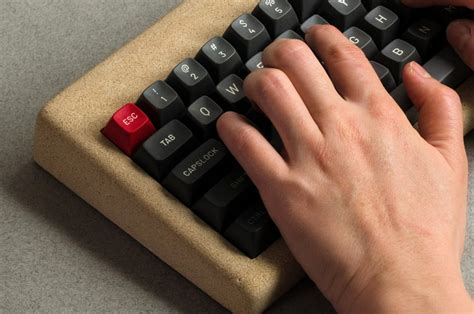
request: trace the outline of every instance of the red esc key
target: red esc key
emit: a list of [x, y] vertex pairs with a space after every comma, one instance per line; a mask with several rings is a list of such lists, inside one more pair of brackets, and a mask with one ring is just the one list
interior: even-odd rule
[[135, 104], [129, 103], [120, 108], [112, 117], [105, 128], [100, 132], [125, 153], [129, 156], [131, 156], [145, 140], [155, 133], [155, 129], [152, 123], [143, 111], [138, 108]]

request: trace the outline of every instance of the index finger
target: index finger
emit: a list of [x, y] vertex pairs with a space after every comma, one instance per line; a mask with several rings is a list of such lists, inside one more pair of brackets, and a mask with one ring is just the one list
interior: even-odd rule
[[474, 1], [472, 0], [402, 0], [402, 3], [408, 6], [415, 7], [422, 7], [437, 6], [444, 5], [463, 6], [468, 8], [474, 10]]

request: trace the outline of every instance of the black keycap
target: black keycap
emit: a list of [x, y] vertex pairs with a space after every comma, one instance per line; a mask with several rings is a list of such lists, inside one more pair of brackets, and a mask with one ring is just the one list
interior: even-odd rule
[[421, 58], [414, 46], [400, 39], [396, 39], [388, 45], [379, 53], [374, 60], [384, 65], [389, 69], [397, 83], [400, 83], [402, 79], [402, 71], [405, 65], [410, 62], [415, 61], [419, 63], [421, 62]]
[[277, 39], [291, 39], [304, 40], [299, 34], [292, 30], [287, 30], [279, 36], [278, 35]]
[[321, 9], [321, 14], [325, 19], [338, 28], [342, 31], [344, 31], [348, 28], [353, 25], [364, 16], [367, 12], [365, 8], [362, 4], [360, 0], [329, 0], [324, 2]]
[[187, 113], [192, 122], [197, 128], [197, 132], [201, 138], [209, 138], [216, 135], [216, 123], [219, 117], [222, 115], [223, 111], [221, 107], [215, 103], [212, 99], [207, 96], [203, 96], [198, 99], [187, 109]]
[[235, 49], [228, 41], [221, 37], [215, 37], [207, 42], [201, 49], [196, 58], [197, 61], [206, 68], [216, 83], [220, 81], [230, 74], [238, 71], [243, 66], [243, 62]]
[[190, 206], [206, 192], [211, 186], [215, 185], [226, 169], [229, 156], [228, 151], [222, 143], [214, 139], [210, 139], [204, 143], [177, 165], [163, 181], [163, 185], [172, 193], [186, 205]]
[[243, 84], [243, 80], [238, 76], [234, 74], [231, 74], [218, 84], [216, 88], [216, 92], [223, 105], [226, 109], [234, 111], [241, 113], [245, 113], [249, 110], [251, 105], [245, 95]]
[[362, 19], [360, 23], [360, 27], [370, 35], [375, 42], [379, 49], [381, 49], [389, 43], [396, 37], [400, 24], [400, 20], [396, 14], [387, 8], [382, 6], [379, 6], [372, 10]]
[[416, 47], [423, 60], [425, 60], [433, 55], [441, 46], [443, 42], [442, 36], [444, 32], [441, 25], [429, 19], [423, 19], [411, 25], [402, 36], [402, 39], [410, 43]]
[[272, 221], [262, 203], [258, 202], [257, 204], [252, 204], [252, 207], [246, 211], [231, 224], [229, 228], [225, 231], [224, 236], [233, 244], [249, 257], [254, 258], [258, 256], [280, 237], [278, 230]]
[[440, 23], [445, 27], [449, 24], [455, 20], [462, 19], [474, 19], [474, 11], [468, 9], [463, 7], [458, 7], [452, 5], [448, 6], [433, 7], [430, 12], [429, 16], [433, 18]]
[[[451, 47], [446, 47], [427, 62], [424, 66], [425, 70], [435, 79], [452, 88], [456, 88], [472, 75], [472, 71], [459, 57]], [[391, 95], [403, 110], [406, 111], [413, 106], [407, 95], [404, 85], [400, 84], [391, 94]]]
[[238, 168], [233, 170], [208, 191], [204, 195], [192, 208], [194, 212], [212, 227], [219, 232], [223, 232], [235, 219], [247, 209], [249, 201], [253, 199], [255, 195], [255, 189], [251, 181], [242, 169]]
[[370, 61], [374, 69], [385, 88], [388, 92], [389, 92], [396, 88], [396, 83], [393, 77], [388, 68], [379, 63], [374, 61]]
[[296, 28], [299, 24], [299, 21], [297, 16], [291, 5], [289, 4], [288, 0], [261, 0], [257, 6], [254, 10], [252, 14], [264, 24], [267, 30], [274, 39], [287, 30]]
[[177, 120], [173, 120], [164, 126], [153, 135], [146, 141], [142, 145], [133, 156], [133, 160], [158, 181], [161, 181], [171, 170], [175, 165], [191, 151], [197, 147], [198, 143], [192, 133], [184, 124]]
[[252, 72], [264, 68], [264, 63], [263, 65], [262, 57], [263, 53], [261, 52], [259, 52], [247, 61], [243, 69], [243, 75], [244, 77], [251, 73]]
[[402, 4], [400, 0], [383, 0], [381, 4], [383, 6], [391, 10], [392, 11], [399, 17], [400, 21], [401, 28], [405, 29], [408, 25], [410, 25], [417, 16], [417, 10], [413, 8], [411, 8], [403, 4]]
[[293, 7], [301, 23], [309, 18], [309, 17], [313, 15], [320, 6], [322, 4], [323, 0], [289, 0], [290, 3]]
[[181, 97], [187, 106], [188, 105], [203, 95], [210, 95], [214, 89], [214, 84], [212, 79], [207, 71], [203, 66], [193, 59], [188, 58], [184, 60], [175, 67], [166, 80], [169, 85], [174, 88]]
[[365, 32], [357, 27], [354, 26], [345, 31], [344, 34], [349, 40], [351, 42], [359, 47], [369, 59], [377, 55], [378, 51], [377, 47], [375, 43], [369, 35]]
[[155, 126], [157, 128], [159, 128], [172, 120], [180, 117], [185, 112], [185, 107], [181, 99], [178, 95], [168, 84], [163, 81], [157, 81], [145, 90], [144, 92], [137, 101], [136, 105], [148, 116]]
[[235, 20], [225, 32], [224, 37], [227, 40], [234, 46], [243, 60], [243, 61], [247, 61], [250, 57], [254, 56], [257, 52], [261, 51], [271, 42], [271, 38], [264, 26], [257, 18], [249, 14], [243, 14]]
[[362, 0], [362, 2], [365, 8], [370, 11], [371, 10], [375, 8], [380, 5], [382, 5], [383, 1], [384, 0]]
[[315, 14], [306, 20], [304, 22], [300, 27], [300, 30], [302, 34], [304, 34], [308, 32], [310, 28], [314, 26], [315, 25], [322, 25], [329, 24], [328, 21], [319, 15]]

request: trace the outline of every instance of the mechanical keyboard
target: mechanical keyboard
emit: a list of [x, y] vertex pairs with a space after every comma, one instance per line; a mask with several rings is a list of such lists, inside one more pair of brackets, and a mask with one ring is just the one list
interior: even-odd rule
[[231, 110], [245, 114], [275, 146], [281, 145], [278, 135], [267, 118], [252, 107], [243, 92], [243, 80], [250, 73], [264, 67], [261, 57], [263, 49], [276, 39], [303, 40], [305, 32], [315, 24], [333, 24], [369, 58], [383, 85], [415, 125], [417, 115], [405, 92], [401, 76], [402, 67], [413, 60], [421, 63], [436, 79], [458, 90], [463, 100], [466, 133], [474, 127], [474, 75], [447, 44], [444, 33], [449, 22], [460, 17], [470, 17], [472, 12], [457, 7], [443, 7], [420, 10], [408, 9], [397, 1], [343, 0], [253, 0], [217, 1], [187, 1], [53, 99], [39, 114], [36, 127], [34, 157], [38, 164], [48, 171], [167, 263], [227, 308], [237, 312], [261, 312], [303, 277], [304, 273], [291, 255], [266, 211], [254, 186], [218, 138], [215, 125], [221, 113]]

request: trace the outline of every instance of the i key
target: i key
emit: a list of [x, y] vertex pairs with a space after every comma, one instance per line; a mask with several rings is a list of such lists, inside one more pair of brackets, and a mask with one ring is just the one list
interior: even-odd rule
[[234, 46], [243, 60], [246, 61], [258, 52], [263, 50], [271, 41], [271, 37], [263, 24], [255, 17], [249, 14], [243, 14], [235, 20], [233, 22], [225, 32], [224, 37], [227, 40]]
[[229, 228], [225, 231], [224, 236], [250, 258], [254, 258], [261, 254], [266, 249], [280, 237], [278, 230], [268, 214], [263, 204], [259, 201], [246, 211], [231, 224]]
[[365, 8], [362, 4], [360, 0], [329, 0], [324, 2], [320, 14], [328, 21], [342, 31], [344, 31], [348, 28], [353, 25], [364, 16], [367, 12]]
[[227, 109], [241, 113], [245, 113], [249, 110], [251, 106], [248, 100], [245, 95], [243, 87], [243, 82], [241, 78], [235, 74], [231, 74], [222, 81], [217, 85], [216, 90], [218, 96], [226, 106], [226, 110]]
[[169, 85], [174, 88], [177, 93], [181, 96], [186, 105], [190, 104], [198, 98], [204, 95], [208, 95], [212, 93], [214, 89], [214, 82], [205, 68], [193, 59], [189, 58], [184, 60], [175, 67], [166, 80]]
[[197, 130], [202, 138], [208, 138], [216, 134], [216, 123], [219, 117], [222, 115], [223, 111], [221, 107], [215, 103], [212, 99], [207, 96], [203, 96], [198, 99], [187, 109], [187, 113], [189, 117], [197, 128]]
[[377, 46], [370, 36], [362, 30], [355, 26], [350, 28], [344, 32], [345, 37], [349, 39], [349, 41], [359, 47], [364, 53], [368, 59], [374, 57], [378, 52]]
[[233, 170], [206, 193], [193, 207], [193, 211], [212, 227], [219, 232], [223, 232], [237, 216], [243, 213], [248, 203], [255, 195], [255, 189], [250, 179], [242, 169], [238, 168]]
[[252, 14], [263, 23], [268, 31], [272, 38], [276, 38], [285, 31], [289, 29], [293, 29], [297, 27], [299, 23], [298, 17], [292, 7], [287, 0], [261, 0], [254, 10]]
[[163, 185], [180, 200], [189, 207], [205, 193], [212, 186], [222, 177], [222, 172], [225, 170], [229, 155], [228, 151], [222, 143], [214, 139], [210, 139], [199, 147], [177, 165], [163, 181]]
[[150, 119], [152, 121], [156, 128], [159, 128], [172, 120], [180, 117], [185, 112], [185, 107], [181, 99], [178, 95], [168, 84], [163, 81], [157, 81], [145, 90], [138, 100], [136, 104]]
[[142, 145], [133, 156], [133, 160], [139, 165], [148, 173], [159, 182], [169, 173], [171, 169], [191, 151], [197, 147], [198, 143], [192, 133], [184, 124], [177, 120], [173, 120], [164, 126], [143, 143]]
[[152, 123], [142, 110], [139, 109], [135, 104], [129, 103], [118, 110], [111, 118], [106, 126], [101, 132], [106, 137], [126, 154], [130, 157], [140, 145], [156, 131]]
[[400, 39], [396, 39], [388, 45], [376, 56], [375, 61], [376, 61], [386, 66], [391, 72], [394, 78], [397, 83], [401, 83], [402, 79], [402, 73], [404, 66], [410, 62], [415, 61], [421, 64], [421, 58], [417, 51], [415, 47], [408, 43]]
[[387, 8], [382, 6], [378, 6], [369, 12], [364, 18], [361, 22], [360, 28], [365, 31], [372, 37], [379, 49], [382, 49], [396, 37], [400, 24], [400, 20], [396, 14]]
[[243, 62], [235, 49], [228, 41], [221, 37], [215, 37], [207, 42], [196, 56], [196, 60], [208, 70], [215, 82], [219, 82], [220, 81], [230, 74], [238, 71], [243, 66]]
[[315, 13], [318, 8], [319, 8], [323, 1], [324, 0], [289, 0], [290, 3], [293, 7], [298, 17], [300, 22], [302, 23]]

